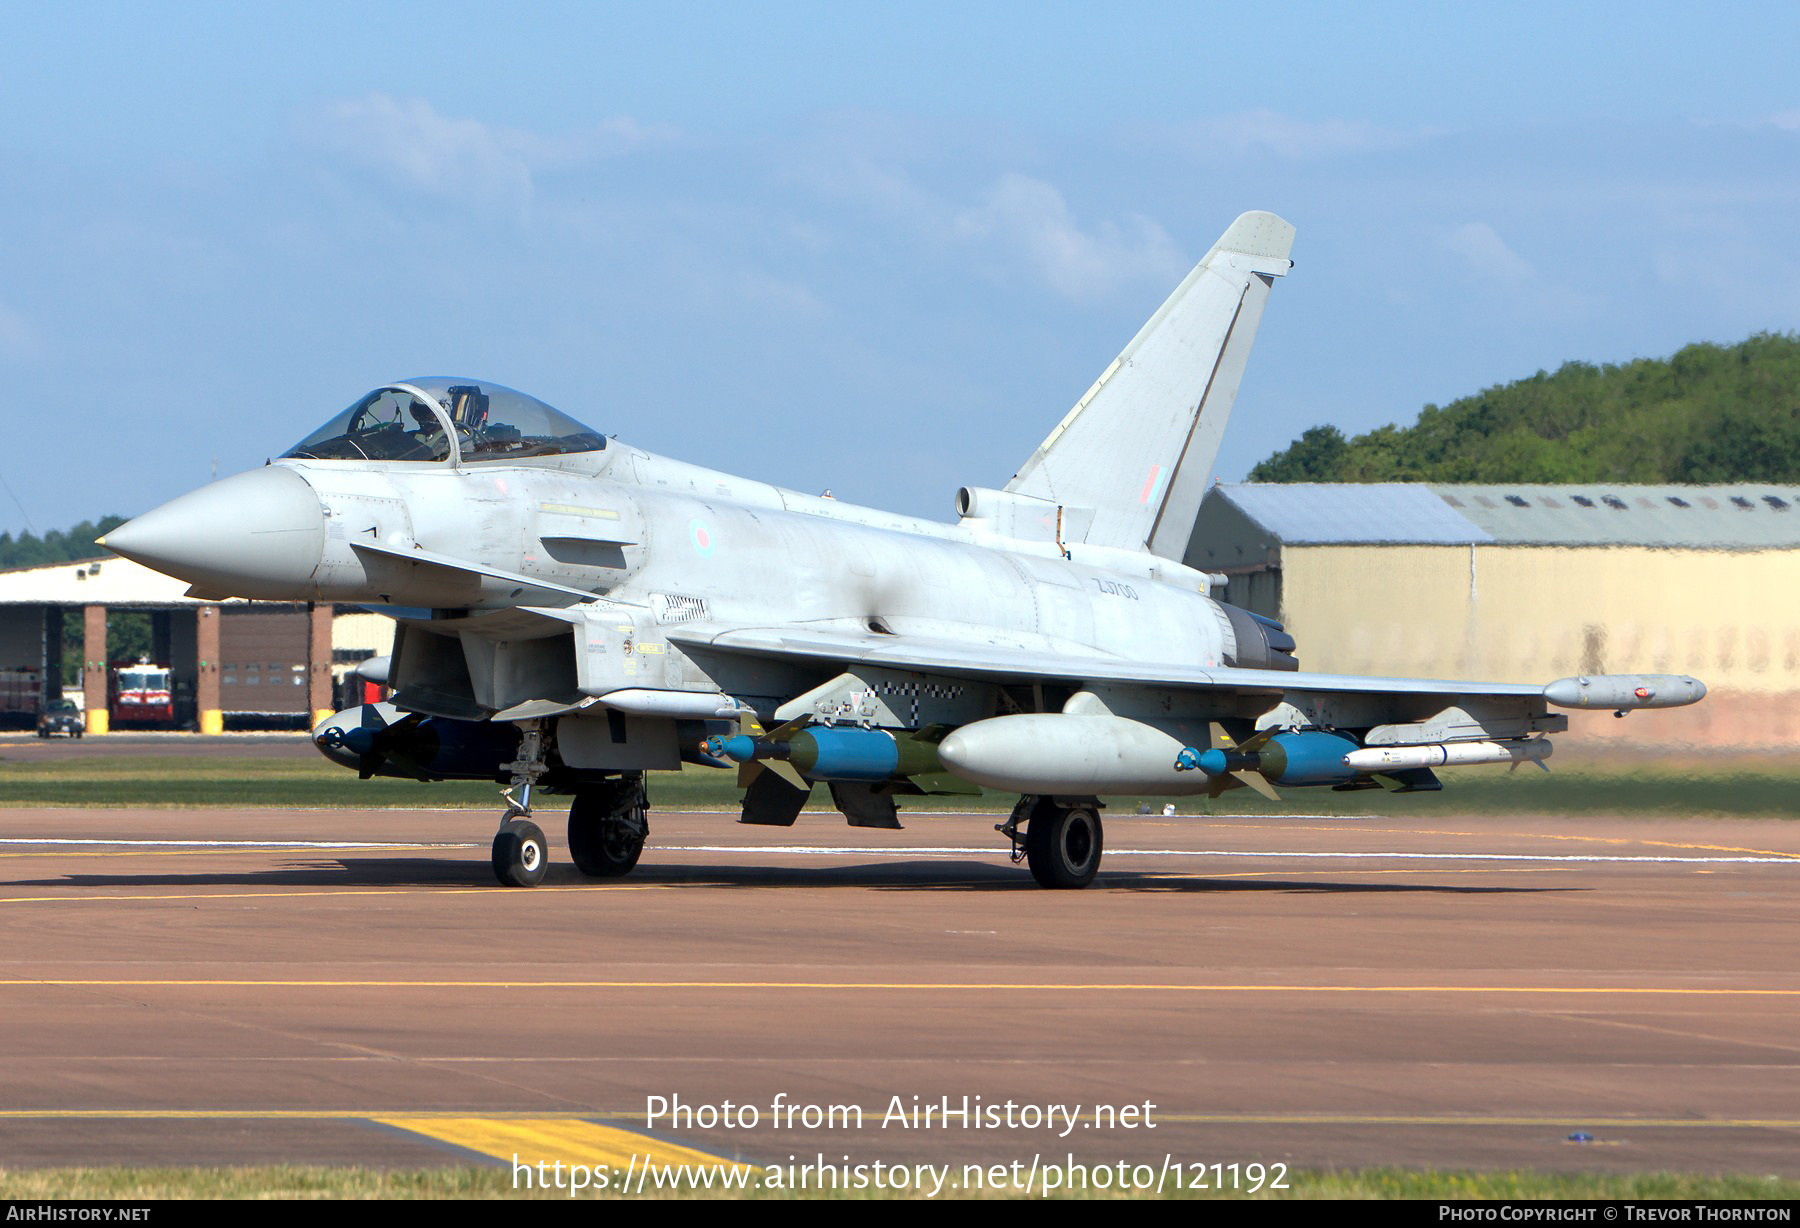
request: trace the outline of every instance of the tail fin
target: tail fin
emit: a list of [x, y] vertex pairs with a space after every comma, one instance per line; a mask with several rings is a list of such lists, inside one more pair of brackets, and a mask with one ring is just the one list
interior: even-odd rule
[[1085, 539], [1090, 544], [1139, 549], [1177, 560], [1183, 558], [1273, 278], [1288, 272], [1294, 227], [1270, 212], [1248, 212], [1241, 215], [1009, 482], [1005, 490], [1095, 513]]

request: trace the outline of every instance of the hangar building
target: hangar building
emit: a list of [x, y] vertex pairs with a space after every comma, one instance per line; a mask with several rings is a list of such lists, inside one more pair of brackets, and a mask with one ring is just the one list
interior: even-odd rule
[[1632, 743], [1748, 748], [1800, 748], [1800, 489], [1765, 486], [1612, 486], [1352, 484], [1220, 484], [1207, 493], [1186, 560], [1193, 567], [1227, 576], [1226, 600], [1282, 621], [1297, 641], [1301, 669], [1362, 674], [1540, 682], [1596, 671], [1690, 673], [1709, 685], [1709, 698], [1696, 708], [1637, 713], [1616, 722], [1607, 714], [1570, 714], [1575, 732]]
[[179, 721], [216, 734], [229, 720], [312, 725], [338, 708], [343, 677], [356, 661], [391, 650], [393, 623], [386, 618], [349, 608], [235, 600], [203, 601], [186, 596], [186, 584], [121, 558], [110, 558], [0, 571], [0, 718], [15, 726], [29, 722], [40, 706], [63, 695], [65, 618], [82, 619], [82, 692], [89, 734], [108, 732], [108, 670], [116, 654], [108, 650], [108, 612], [140, 611], [149, 615], [154, 663], [170, 667]]

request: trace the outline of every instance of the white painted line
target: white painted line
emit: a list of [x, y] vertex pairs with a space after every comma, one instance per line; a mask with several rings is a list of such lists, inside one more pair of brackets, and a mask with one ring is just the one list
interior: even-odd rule
[[[1307, 858], [1388, 860], [1392, 859], [1560, 863], [1597, 862], [1700, 864], [1790, 864], [1800, 866], [1800, 856], [1717, 856], [1535, 855], [1488, 853], [1330, 852], [1142, 849], [1107, 848], [1106, 858], [1126, 856], [1289, 859]], [[829, 856], [858, 855], [898, 857], [917, 855], [966, 855], [989, 856], [1006, 853], [1005, 848], [982, 847], [768, 846], [744, 845], [722, 846], [652, 845], [653, 850], [668, 852], [723, 853], [770, 853]]]
[[[1464, 861], [1556, 863], [1733, 864], [1800, 864], [1800, 856], [1696, 856], [1576, 854], [1548, 855], [1444, 852], [1290, 851], [1138, 849], [1108, 848], [1108, 857], [1127, 857]], [[262, 840], [162, 840], [79, 838], [0, 838], [0, 846], [60, 847], [64, 846], [170, 848], [306, 849], [335, 850], [386, 849], [466, 849], [484, 847], [470, 842]], [[783, 855], [904, 857], [924, 855], [993, 857], [1006, 854], [1005, 846], [889, 846], [705, 845], [666, 845], [651, 843], [650, 851], [720, 854], [779, 854]]]
[[1264, 858], [1406, 859], [1560, 863], [1569, 862], [1675, 863], [1680, 864], [1800, 864], [1800, 856], [1741, 856], [1735, 857], [1703, 856], [1687, 857], [1660, 855], [1641, 856], [1577, 854], [1555, 855], [1537, 855], [1482, 853], [1358, 852], [1278, 852], [1155, 850], [1108, 850], [1109, 853], [1157, 856], [1198, 856]]
[[0, 838], [0, 845], [141, 847], [162, 848], [235, 848], [258, 849], [285, 848], [352, 849], [428, 848], [459, 849], [481, 847], [470, 843], [426, 843], [399, 841], [356, 842], [346, 841], [270, 840], [151, 840], [80, 838]]

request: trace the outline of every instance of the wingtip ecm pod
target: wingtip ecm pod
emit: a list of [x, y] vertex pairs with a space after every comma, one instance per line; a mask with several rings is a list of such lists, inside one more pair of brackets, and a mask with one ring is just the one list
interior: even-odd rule
[[1055, 505], [1060, 523], [1084, 526], [1081, 540], [1090, 545], [1140, 550], [1178, 561], [1185, 553], [1273, 280], [1290, 270], [1294, 227], [1273, 213], [1254, 211], [1240, 215], [1011, 479], [1005, 491]]
[[1547, 701], [1560, 707], [1589, 710], [1612, 710], [1621, 717], [1631, 710], [1686, 706], [1700, 701], [1707, 693], [1705, 685], [1694, 677], [1681, 675], [1622, 674], [1574, 676], [1557, 680], [1544, 687], [1544, 695]]

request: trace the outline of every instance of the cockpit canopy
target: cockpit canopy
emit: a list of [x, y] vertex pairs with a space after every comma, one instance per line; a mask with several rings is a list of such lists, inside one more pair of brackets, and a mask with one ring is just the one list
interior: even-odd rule
[[604, 436], [538, 400], [501, 385], [451, 377], [429, 377], [388, 385], [370, 392], [282, 455], [294, 459], [480, 463], [599, 451], [607, 446]]

